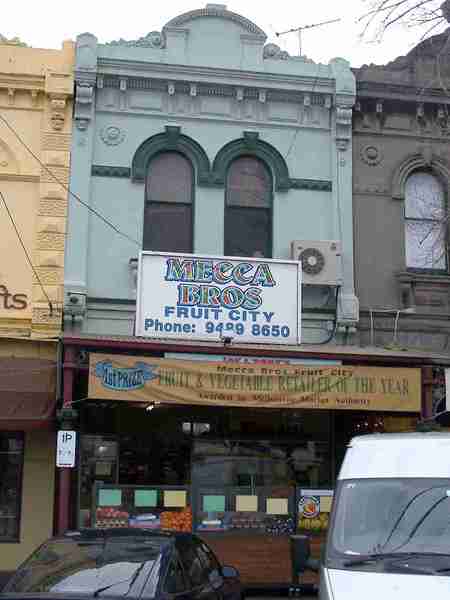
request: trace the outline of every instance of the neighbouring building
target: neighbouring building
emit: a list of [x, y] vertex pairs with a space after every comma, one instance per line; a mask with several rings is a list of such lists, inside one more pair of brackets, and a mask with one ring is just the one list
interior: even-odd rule
[[[89, 32], [79, 36], [76, 43], [75, 100], [70, 186], [81, 202], [70, 203], [65, 268], [64, 317], [64, 400], [66, 424], [80, 430], [80, 454], [76, 471], [63, 477], [59, 527], [124, 525], [192, 529], [205, 536], [223, 561], [237, 565], [245, 583], [266, 584], [290, 582], [289, 533], [303, 528], [322, 536], [326, 530], [336, 472], [351, 435], [365, 430], [394, 431], [413, 426], [422, 410], [424, 353], [356, 346], [359, 309], [353, 274], [352, 133], [355, 79], [345, 59], [333, 59], [327, 66], [281, 52], [255, 24], [215, 3], [170, 20], [163, 29], [136, 40], [101, 43]], [[298, 282], [299, 258], [303, 268], [303, 286]]]
[[[354, 113], [353, 178], [356, 286], [360, 304], [360, 344], [386, 346], [449, 355], [450, 285], [448, 243], [448, 196], [450, 171], [449, 150], [450, 123], [448, 90], [450, 75], [446, 46], [449, 30], [420, 43], [405, 56], [400, 57], [384, 66], [369, 65], [354, 70], [357, 81], [357, 100]], [[442, 369], [436, 368], [427, 377], [434, 380], [433, 411], [438, 412], [445, 409], [445, 389]]]
[[0, 570], [13, 570], [40, 543], [54, 532], [55, 456], [55, 410], [57, 395], [57, 356], [62, 317], [64, 248], [66, 225], [67, 191], [51, 177], [52, 172], [67, 186], [69, 175], [69, 160], [72, 120], [74, 46], [73, 42], [64, 42], [60, 50], [30, 48], [16, 39], [8, 40], [0, 35], [0, 380]]

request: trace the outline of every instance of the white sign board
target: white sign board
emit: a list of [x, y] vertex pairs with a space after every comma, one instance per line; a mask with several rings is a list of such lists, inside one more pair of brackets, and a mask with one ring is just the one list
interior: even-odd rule
[[58, 431], [57, 440], [57, 446], [56, 467], [63, 467], [72, 468], [75, 466], [76, 454], [76, 443], [77, 433], [74, 431]]
[[301, 335], [301, 267], [300, 262], [249, 258], [231, 258], [147, 252], [142, 252], [139, 259], [137, 300], [136, 335], [141, 337], [220, 341], [229, 338], [236, 343], [299, 344]]

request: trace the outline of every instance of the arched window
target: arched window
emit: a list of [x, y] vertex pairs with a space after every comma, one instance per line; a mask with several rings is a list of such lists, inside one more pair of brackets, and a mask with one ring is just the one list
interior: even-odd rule
[[171, 152], [164, 152], [152, 159], [149, 165], [146, 181], [146, 192], [144, 218], [143, 249], [147, 250], [189, 253], [193, 253], [193, 169], [189, 160], [179, 153]]
[[447, 270], [447, 234], [446, 201], [443, 185], [440, 180], [430, 172], [424, 171], [416, 171], [409, 176], [405, 184], [405, 241], [406, 265], [408, 269]]
[[228, 171], [226, 184], [225, 219], [225, 254], [229, 256], [272, 257], [272, 177], [266, 165], [259, 159], [249, 156], [245, 156], [237, 159], [231, 163]]

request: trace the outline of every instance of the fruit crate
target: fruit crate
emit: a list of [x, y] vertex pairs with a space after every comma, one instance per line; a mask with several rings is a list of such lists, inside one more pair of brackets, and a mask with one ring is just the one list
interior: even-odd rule
[[99, 529], [129, 527], [129, 513], [125, 511], [122, 511], [111, 508], [98, 508], [96, 511], [95, 527]]

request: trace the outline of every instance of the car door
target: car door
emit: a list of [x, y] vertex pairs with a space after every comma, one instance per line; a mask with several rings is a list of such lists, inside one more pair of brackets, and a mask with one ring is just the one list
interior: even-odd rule
[[190, 585], [192, 600], [222, 600], [219, 592], [214, 589], [207, 570], [199, 552], [198, 545], [194, 539], [187, 537], [177, 540], [177, 547], [187, 580]]
[[208, 574], [208, 577], [213, 587], [223, 600], [240, 600], [241, 594], [241, 587], [238, 579], [224, 577], [221, 565], [213, 552], [203, 540], [197, 539], [197, 546], [201, 559], [204, 564]]

